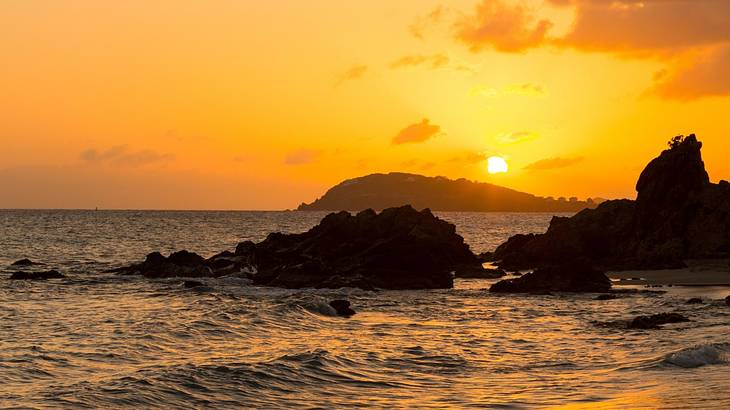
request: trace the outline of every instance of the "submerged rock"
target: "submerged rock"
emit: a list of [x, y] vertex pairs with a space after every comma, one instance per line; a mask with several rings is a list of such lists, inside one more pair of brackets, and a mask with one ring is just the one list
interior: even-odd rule
[[548, 292], [594, 292], [598, 293], [610, 291], [611, 281], [603, 272], [594, 268], [587, 261], [577, 261], [570, 263], [540, 268], [521, 277], [499, 281], [490, 287], [490, 292], [501, 293], [525, 293]]
[[12, 263], [11, 266], [25, 266], [42, 265], [42, 263], [38, 263], [26, 258], [18, 260]]
[[187, 280], [183, 282], [183, 287], [186, 288], [192, 288], [201, 287], [205, 286], [204, 283], [197, 281], [191, 280]]
[[343, 300], [339, 299], [335, 300], [329, 302], [329, 305], [336, 311], [339, 316], [350, 317], [357, 313], [351, 308], [351, 303], [347, 300]]
[[660, 313], [660, 314], [636, 316], [627, 326], [630, 329], [656, 329], [665, 324], [687, 322], [691, 320], [678, 313]]
[[601, 301], [617, 299], [618, 297], [614, 294], [601, 294], [596, 297], [595, 300]]
[[725, 299], [726, 305], [730, 306], [730, 296], [727, 296]]
[[48, 270], [50, 271], [38, 272], [15, 272], [11, 275], [9, 279], [14, 280], [36, 280], [57, 279], [61, 279], [67, 277], [59, 272], [55, 270]]
[[604, 202], [595, 209], [586, 209], [571, 217], [554, 217], [546, 233], [537, 235], [515, 235], [496, 249], [495, 256], [501, 268], [509, 270], [528, 269], [549, 265], [576, 258], [586, 258], [602, 269], [612, 270], [676, 268], [685, 266], [683, 260], [693, 258], [717, 258], [730, 256], [730, 184], [710, 184], [701, 155], [702, 143], [693, 135], [671, 141], [671, 146], [647, 165], [636, 184], [637, 200], [617, 200]]

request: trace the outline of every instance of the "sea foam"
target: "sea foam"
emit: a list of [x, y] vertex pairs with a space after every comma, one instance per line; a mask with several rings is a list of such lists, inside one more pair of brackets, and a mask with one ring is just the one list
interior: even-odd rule
[[730, 343], [716, 343], [712, 344], [703, 344], [688, 348], [669, 354], [664, 358], [663, 363], [685, 368], [694, 368], [714, 364], [725, 364], [730, 363]]

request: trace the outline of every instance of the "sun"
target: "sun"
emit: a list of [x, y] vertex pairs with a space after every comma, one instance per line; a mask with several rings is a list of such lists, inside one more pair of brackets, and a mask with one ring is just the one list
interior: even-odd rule
[[506, 173], [508, 170], [508, 165], [504, 158], [497, 156], [492, 156], [487, 159], [487, 170], [489, 174]]

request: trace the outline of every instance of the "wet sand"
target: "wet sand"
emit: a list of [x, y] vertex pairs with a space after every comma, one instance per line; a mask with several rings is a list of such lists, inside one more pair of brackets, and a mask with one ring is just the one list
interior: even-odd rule
[[726, 259], [717, 259], [715, 260], [694, 260], [686, 261], [687, 267], [680, 269], [648, 270], [640, 270], [613, 272], [609, 272], [608, 275], [611, 279], [616, 280], [615, 284], [620, 285], [663, 285], [686, 286], [730, 286], [730, 260]]

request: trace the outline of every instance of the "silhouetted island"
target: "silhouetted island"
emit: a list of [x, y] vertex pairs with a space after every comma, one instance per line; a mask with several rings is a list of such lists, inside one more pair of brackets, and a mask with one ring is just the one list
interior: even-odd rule
[[476, 182], [463, 179], [453, 180], [443, 177], [429, 177], [415, 174], [394, 172], [386, 174], [373, 174], [344, 181], [328, 190], [325, 195], [310, 204], [302, 203], [297, 209], [304, 211], [331, 211], [346, 210], [357, 211], [367, 209], [384, 209], [409, 204], [418, 209], [429, 208], [435, 211], [480, 211], [547, 212], [576, 212], [586, 208], [592, 208], [596, 205], [593, 200], [580, 201], [576, 198], [544, 198], [488, 183]]
[[588, 259], [594, 266], [608, 270], [654, 269], [686, 267], [684, 261], [688, 259], [730, 258], [730, 183], [721, 180], [719, 184], [711, 183], [701, 157], [702, 143], [692, 134], [686, 137], [678, 136], [669, 141], [670, 147], [649, 163], [640, 176], [636, 185], [637, 199], [606, 201], [595, 209], [584, 210], [572, 217], [553, 217], [546, 234], [515, 235], [495, 250], [494, 257], [500, 267], [508, 270], [529, 269], [559, 264], [567, 260]]

